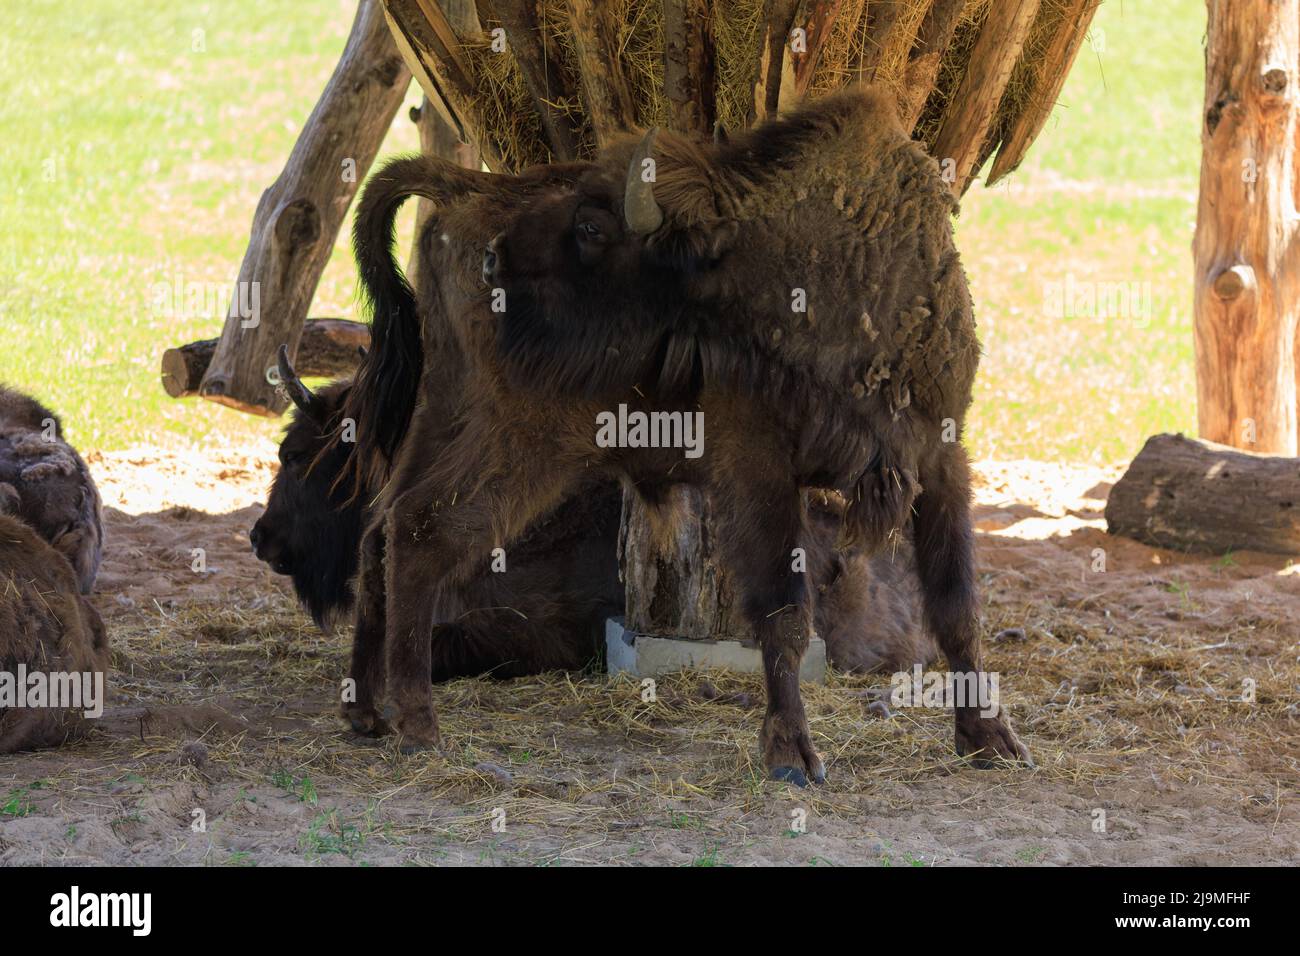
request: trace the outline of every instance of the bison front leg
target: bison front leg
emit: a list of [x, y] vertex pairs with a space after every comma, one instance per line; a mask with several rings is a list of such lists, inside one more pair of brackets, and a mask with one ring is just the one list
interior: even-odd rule
[[[979, 614], [973, 532], [970, 515], [969, 467], [963, 448], [951, 443], [940, 452], [934, 464], [922, 471], [922, 492], [916, 502], [913, 528], [917, 566], [921, 584], [926, 621], [947, 656], [951, 672], [960, 675], [977, 674], [983, 685], [982, 657], [978, 627]], [[976, 767], [991, 768], [1006, 760], [1033, 765], [1028, 749], [1017, 738], [1003, 712], [985, 716], [981, 705], [969, 701], [955, 708], [957, 753], [971, 758]]]
[[800, 667], [811, 633], [810, 591], [800, 545], [805, 536], [804, 496], [793, 482], [780, 486], [756, 487], [752, 478], [762, 470], [754, 470], [746, 483], [734, 482], [714, 490], [713, 501], [724, 552], [742, 599], [744, 613], [750, 622], [762, 654], [768, 703], [761, 733], [762, 758], [770, 778], [804, 786], [825, 781], [824, 764], [813, 745], [799, 686]]
[[432, 641], [436, 624], [456, 619], [463, 611], [462, 591], [466, 582], [488, 559], [494, 547], [504, 547], [539, 516], [558, 502], [573, 473], [543, 456], [536, 468], [513, 467], [507, 472], [480, 473], [469, 492], [451, 490], [430, 477], [397, 496], [388, 511], [385, 536], [387, 608], [386, 651], [389, 698], [396, 711], [396, 729], [401, 735], [401, 750], [410, 753], [437, 747], [441, 739], [432, 700]]
[[384, 648], [386, 625], [386, 589], [384, 577], [385, 550], [384, 535], [386, 515], [379, 515], [363, 535], [361, 546], [356, 619], [349, 676], [350, 684], [345, 688], [341, 713], [355, 732], [366, 735], [388, 734], [389, 727], [380, 714], [385, 682]]

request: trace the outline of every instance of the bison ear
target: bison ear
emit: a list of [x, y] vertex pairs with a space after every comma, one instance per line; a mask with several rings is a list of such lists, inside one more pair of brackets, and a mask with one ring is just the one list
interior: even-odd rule
[[325, 410], [319, 400], [302, 382], [290, 362], [287, 345], [283, 344], [278, 349], [277, 364], [281, 382], [288, 397], [300, 411], [319, 424], [323, 424]]

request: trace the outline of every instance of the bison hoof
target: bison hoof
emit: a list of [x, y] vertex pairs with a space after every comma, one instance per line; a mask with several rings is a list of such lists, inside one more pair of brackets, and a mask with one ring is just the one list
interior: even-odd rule
[[956, 730], [956, 749], [958, 754], [968, 758], [973, 766], [979, 769], [993, 769], [1011, 764], [1032, 767], [1034, 763], [1027, 747], [1019, 740], [1004, 716], [982, 717], [972, 711], [958, 711]]
[[362, 736], [375, 737], [391, 734], [391, 728], [385, 719], [372, 708], [368, 707], [346, 706], [343, 710], [342, 715], [348, 722], [354, 732]]
[[[803, 768], [786, 766], [781, 766], [771, 769], [770, 774], [770, 779], [779, 782], [791, 783], [801, 788], [806, 788], [809, 783], [809, 777]], [[825, 773], [824, 766], [819, 762], [813, 771], [812, 782], [820, 784], [825, 783]]]
[[780, 715], [769, 715], [765, 721], [762, 735], [763, 743], [764, 764], [768, 769], [770, 779], [806, 787], [810, 781], [819, 784], [824, 783], [826, 778], [824, 764], [812, 744], [806, 723], [798, 719], [784, 718]]
[[400, 735], [399, 750], [402, 754], [413, 755], [438, 750], [440, 745], [440, 737], [436, 719], [431, 712], [414, 714], [407, 713], [397, 720], [397, 730]]

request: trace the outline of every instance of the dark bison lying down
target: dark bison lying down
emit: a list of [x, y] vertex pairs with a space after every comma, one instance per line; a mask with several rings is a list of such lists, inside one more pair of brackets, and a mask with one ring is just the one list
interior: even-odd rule
[[[733, 573], [764, 661], [768, 700], [761, 733], [762, 756], [772, 777], [801, 783], [825, 778], [801, 701], [797, 672], [812, 626], [812, 587], [791, 555], [810, 541], [805, 488], [832, 488], [848, 501], [840, 526], [845, 540], [874, 551], [910, 520], [925, 617], [956, 673], [981, 669], [967, 458], [959, 442], [979, 353], [967, 284], [952, 239], [953, 199], [932, 158], [901, 129], [885, 96], [859, 89], [827, 98], [715, 147], [666, 133], [610, 148], [596, 163], [544, 168], [513, 177], [466, 171], [426, 157], [396, 161], [372, 178], [357, 214], [355, 240], [362, 282], [374, 305], [373, 344], [343, 411], [356, 426], [356, 464], [382, 492], [362, 540], [352, 672], [357, 694], [344, 713], [362, 733], [388, 729], [378, 714], [385, 698], [394, 706], [403, 750], [439, 744], [430, 684], [432, 627], [458, 617], [458, 591], [489, 559], [585, 482], [608, 475], [634, 489], [654, 512], [677, 482], [703, 487], [712, 497], [717, 542]], [[707, 431], [703, 454], [597, 441], [597, 423], [622, 405], [628, 412], [700, 415]], [[418, 303], [392, 256], [393, 221], [398, 205], [412, 194], [437, 202], [435, 238], [422, 246], [434, 293]], [[956, 749], [987, 765], [997, 758], [1029, 759], [1003, 715], [983, 716], [974, 704], [955, 708]], [[448, 421], [428, 398], [443, 327], [469, 352], [462, 416], [445, 444]]]
[[60, 420], [36, 400], [0, 385], [0, 510], [12, 513], [33, 528], [72, 564], [82, 594], [91, 593], [101, 559], [103, 537], [100, 496], [84, 461], [64, 439]]
[[[605, 481], [567, 500], [512, 544], [504, 573], [483, 568], [471, 578], [459, 600], [467, 610], [457, 622], [435, 625], [432, 647], [432, 680], [484, 674], [513, 678], [550, 669], [580, 669], [599, 656], [606, 618], [623, 612], [624, 587], [618, 578], [616, 551], [623, 496], [617, 482]], [[270, 491], [267, 508], [250, 533], [255, 552], [277, 572], [291, 576], [296, 593], [318, 624], [328, 630], [337, 616], [351, 609], [359, 543], [375, 488], [357, 488], [347, 464], [351, 444], [328, 446], [351, 383], [339, 381], [313, 393], [302, 384], [285, 356], [281, 357], [281, 378], [297, 408], [280, 447], [281, 466]], [[816, 594], [815, 621], [833, 664], [850, 671], [903, 670], [931, 661], [938, 651], [921, 626], [916, 580], [907, 543], [874, 555], [833, 547], [839, 524], [837, 511], [816, 496], [811, 533], [816, 544], [810, 566]], [[445, 362], [449, 378], [461, 362]]]
[[[108, 639], [98, 613], [78, 591], [78, 582], [67, 560], [29, 526], [10, 515], [0, 513], [0, 753], [57, 745], [84, 727], [83, 713], [102, 703], [102, 696], [90, 697], [86, 691], [102, 694], [109, 657]], [[76, 683], [75, 707], [54, 707], [48, 694], [57, 685], [70, 688]], [[46, 688], [37, 701], [37, 681]], [[24, 706], [17, 706], [20, 683]]]

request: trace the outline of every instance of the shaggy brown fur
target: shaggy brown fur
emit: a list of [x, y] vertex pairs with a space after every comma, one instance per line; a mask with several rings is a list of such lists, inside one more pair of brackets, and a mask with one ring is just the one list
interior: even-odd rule
[[[66, 559], [23, 522], [7, 514], [0, 514], [0, 672], [16, 680], [21, 664], [30, 672], [83, 674], [89, 672], [106, 673], [109, 662], [109, 644], [99, 614], [78, 591], [77, 580]], [[83, 712], [39, 707], [0, 707], [0, 753], [54, 746], [84, 729]]]
[[60, 419], [34, 399], [0, 385], [0, 508], [18, 516], [54, 546], [73, 565], [82, 594], [91, 593], [101, 560], [103, 537], [100, 497], [90, 472], [78, 453], [64, 440]]
[[[455, 624], [438, 625], [432, 647], [432, 679], [436, 682], [466, 675], [513, 677], [555, 669], [581, 669], [601, 654], [605, 618], [623, 613], [624, 589], [618, 578], [616, 547], [623, 499], [617, 483], [606, 482], [568, 500], [513, 544], [506, 573], [483, 570], [471, 579], [463, 603], [474, 610]], [[278, 573], [289, 575], [300, 600], [324, 630], [354, 605], [353, 581], [367, 502], [374, 500], [376, 489], [353, 489], [346, 463], [350, 445], [327, 447], [352, 382], [343, 379], [313, 393], [304, 388], [289, 365], [281, 373], [297, 406], [280, 447], [281, 466], [272, 484], [266, 510], [249, 534], [256, 554]], [[834, 547], [843, 507], [832, 497], [816, 493], [809, 510], [813, 544], [809, 570], [816, 587], [815, 623], [835, 667], [853, 672], [910, 670], [914, 663], [929, 664], [939, 652], [921, 623], [919, 594], [909, 541], [871, 556], [858, 547], [847, 551]]]
[[[377, 705], [387, 692], [407, 751], [438, 745], [429, 681], [429, 632], [491, 548], [506, 545], [583, 479], [617, 475], [655, 508], [673, 483], [700, 485], [712, 498], [717, 539], [733, 573], [765, 662], [768, 708], [761, 735], [764, 762], [774, 778], [802, 784], [825, 776], [806, 723], [797, 677], [811, 625], [812, 589], [790, 558], [809, 538], [804, 488], [834, 488], [848, 500], [840, 527], [846, 541], [873, 551], [904, 526], [909, 513], [927, 622], [957, 673], [981, 669], [967, 465], [959, 439], [978, 357], [971, 302], [951, 236], [952, 200], [934, 162], [898, 126], [887, 97], [860, 90], [835, 95], [715, 148], [664, 134], [654, 146], [656, 222], [639, 233], [630, 211], [646, 204], [639, 148], [628, 142], [586, 168], [494, 178], [420, 158], [390, 164], [367, 189], [356, 220], [357, 257], [374, 309], [374, 345], [345, 409], [358, 425], [358, 453], [379, 474], [392, 465], [375, 520], [363, 539], [353, 671], [359, 699], [344, 711], [358, 731], [384, 731]], [[445, 324], [478, 359], [469, 366], [461, 426], [445, 449], [427, 439], [446, 424], [419, 397], [425, 334]], [[595, 441], [597, 416], [625, 404], [634, 412], [702, 413], [708, 431], [704, 456], [694, 459], [673, 448], [603, 448]], [[391, 255], [392, 220], [397, 203], [413, 193], [439, 200], [437, 240], [426, 251], [435, 284], [418, 308]], [[982, 717], [974, 706], [956, 708], [956, 747], [982, 764], [1029, 758], [1004, 716]]]

